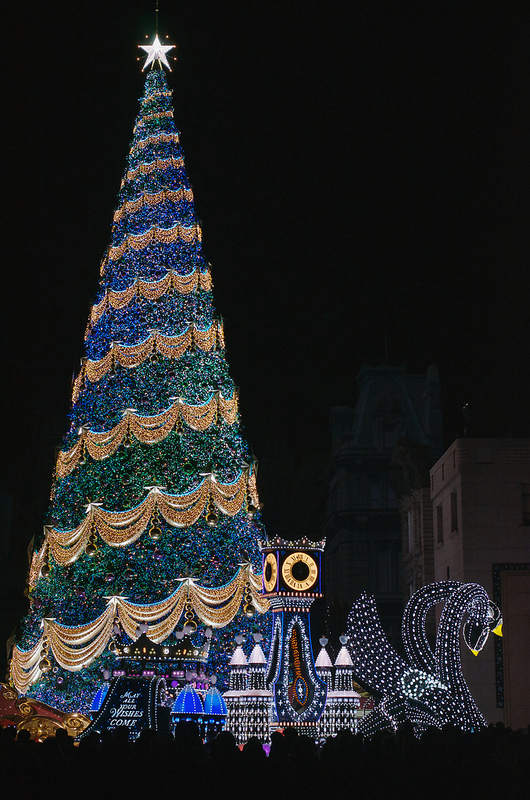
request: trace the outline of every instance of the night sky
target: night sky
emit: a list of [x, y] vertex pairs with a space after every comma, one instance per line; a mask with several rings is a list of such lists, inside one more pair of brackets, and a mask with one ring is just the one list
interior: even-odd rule
[[[284, 494], [293, 520], [306, 521], [305, 497], [322, 498], [324, 468], [329, 455], [329, 407], [356, 403], [356, 375], [362, 365], [407, 365], [411, 372], [423, 372], [435, 361], [441, 374], [446, 445], [463, 429], [463, 403], [471, 406], [470, 433], [477, 435], [530, 435], [528, 223], [529, 209], [529, 10], [525, 4], [470, 4], [429, 2], [261, 1], [161, 0], [160, 35], [177, 45], [177, 60], [169, 77], [188, 170], [203, 228], [205, 256], [212, 262], [216, 305], [225, 320], [228, 361], [240, 392], [243, 432], [261, 462], [265, 521], [275, 527], [279, 505], [273, 496], [293, 474], [299, 490]], [[143, 83], [137, 45], [154, 33], [154, 2], [43, 3], [37, 12], [20, 5], [3, 27], [4, 236], [2, 334], [2, 489], [14, 502], [11, 557], [16, 575], [29, 539], [42, 526], [55, 448], [66, 427], [72, 373], [78, 369], [88, 308], [93, 298]]]

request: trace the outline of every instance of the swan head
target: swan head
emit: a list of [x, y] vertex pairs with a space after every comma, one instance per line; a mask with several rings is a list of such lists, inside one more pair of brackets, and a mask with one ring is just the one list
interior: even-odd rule
[[474, 614], [473, 609], [463, 627], [463, 634], [464, 640], [467, 646], [475, 656], [482, 650], [491, 632], [502, 637], [502, 616], [499, 608], [489, 599], [485, 615], [481, 610]]

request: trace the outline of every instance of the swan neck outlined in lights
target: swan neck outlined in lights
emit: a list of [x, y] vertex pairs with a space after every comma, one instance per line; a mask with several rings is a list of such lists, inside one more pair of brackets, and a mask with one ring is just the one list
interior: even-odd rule
[[[396, 730], [399, 724], [408, 720], [418, 735], [429, 726], [442, 727], [449, 722], [466, 731], [473, 731], [486, 725], [486, 721], [477, 706], [464, 679], [461, 662], [460, 633], [462, 629], [465, 644], [476, 656], [484, 646], [491, 631], [501, 636], [502, 622], [500, 611], [490, 600], [484, 588], [478, 584], [446, 581], [421, 587], [410, 599], [403, 614], [402, 635], [407, 659], [400, 657], [390, 644], [382, 629], [374, 598], [364, 594], [353, 604], [348, 620], [348, 645], [357, 681], [379, 699], [374, 711], [360, 723], [359, 731], [368, 737], [381, 730]], [[437, 630], [434, 654], [427, 638], [425, 627], [427, 614], [434, 604], [444, 603]]]

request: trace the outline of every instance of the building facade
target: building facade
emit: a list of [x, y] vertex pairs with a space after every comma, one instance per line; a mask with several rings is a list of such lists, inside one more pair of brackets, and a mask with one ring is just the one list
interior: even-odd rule
[[339, 599], [347, 609], [363, 591], [375, 596], [384, 629], [393, 643], [399, 647], [403, 599], [401, 525], [399, 502], [404, 483], [409, 483], [405, 454], [419, 449], [423, 461], [432, 464], [442, 451], [442, 429], [439, 380], [436, 365], [431, 365], [425, 375], [410, 375], [404, 367], [395, 368], [384, 365], [379, 367], [364, 367], [358, 375], [359, 395], [356, 407], [336, 407], [331, 410], [332, 457], [329, 473], [329, 497], [324, 534], [327, 540], [323, 563], [327, 597]]
[[482, 439], [462, 438], [456, 440], [430, 470], [432, 504], [434, 523], [434, 579], [477, 583], [483, 586], [492, 600], [500, 607], [503, 615], [503, 638], [488, 642], [477, 660], [464, 647], [462, 662], [464, 675], [474, 698], [488, 722], [502, 721], [513, 728], [526, 726], [530, 721], [530, 693], [528, 681], [528, 664], [530, 660], [530, 439], [514, 438]]

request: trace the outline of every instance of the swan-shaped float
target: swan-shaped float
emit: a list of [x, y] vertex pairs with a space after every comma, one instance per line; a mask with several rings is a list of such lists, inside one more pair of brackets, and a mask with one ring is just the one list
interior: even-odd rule
[[[380, 699], [373, 712], [360, 722], [359, 731], [368, 737], [380, 730], [395, 730], [401, 721], [409, 720], [418, 735], [429, 726], [441, 727], [450, 722], [468, 732], [485, 726], [486, 722], [470, 693], [462, 672], [460, 646], [460, 629], [467, 647], [476, 655], [483, 648], [491, 631], [502, 636], [502, 621], [500, 612], [481, 585], [445, 581], [421, 587], [409, 600], [403, 615], [402, 636], [407, 658], [402, 658], [389, 643], [381, 626], [374, 599], [364, 594], [354, 603], [348, 618], [348, 647], [352, 660], [357, 681]], [[436, 636], [435, 651], [431, 649], [425, 630], [426, 615], [433, 605], [444, 602]]]

